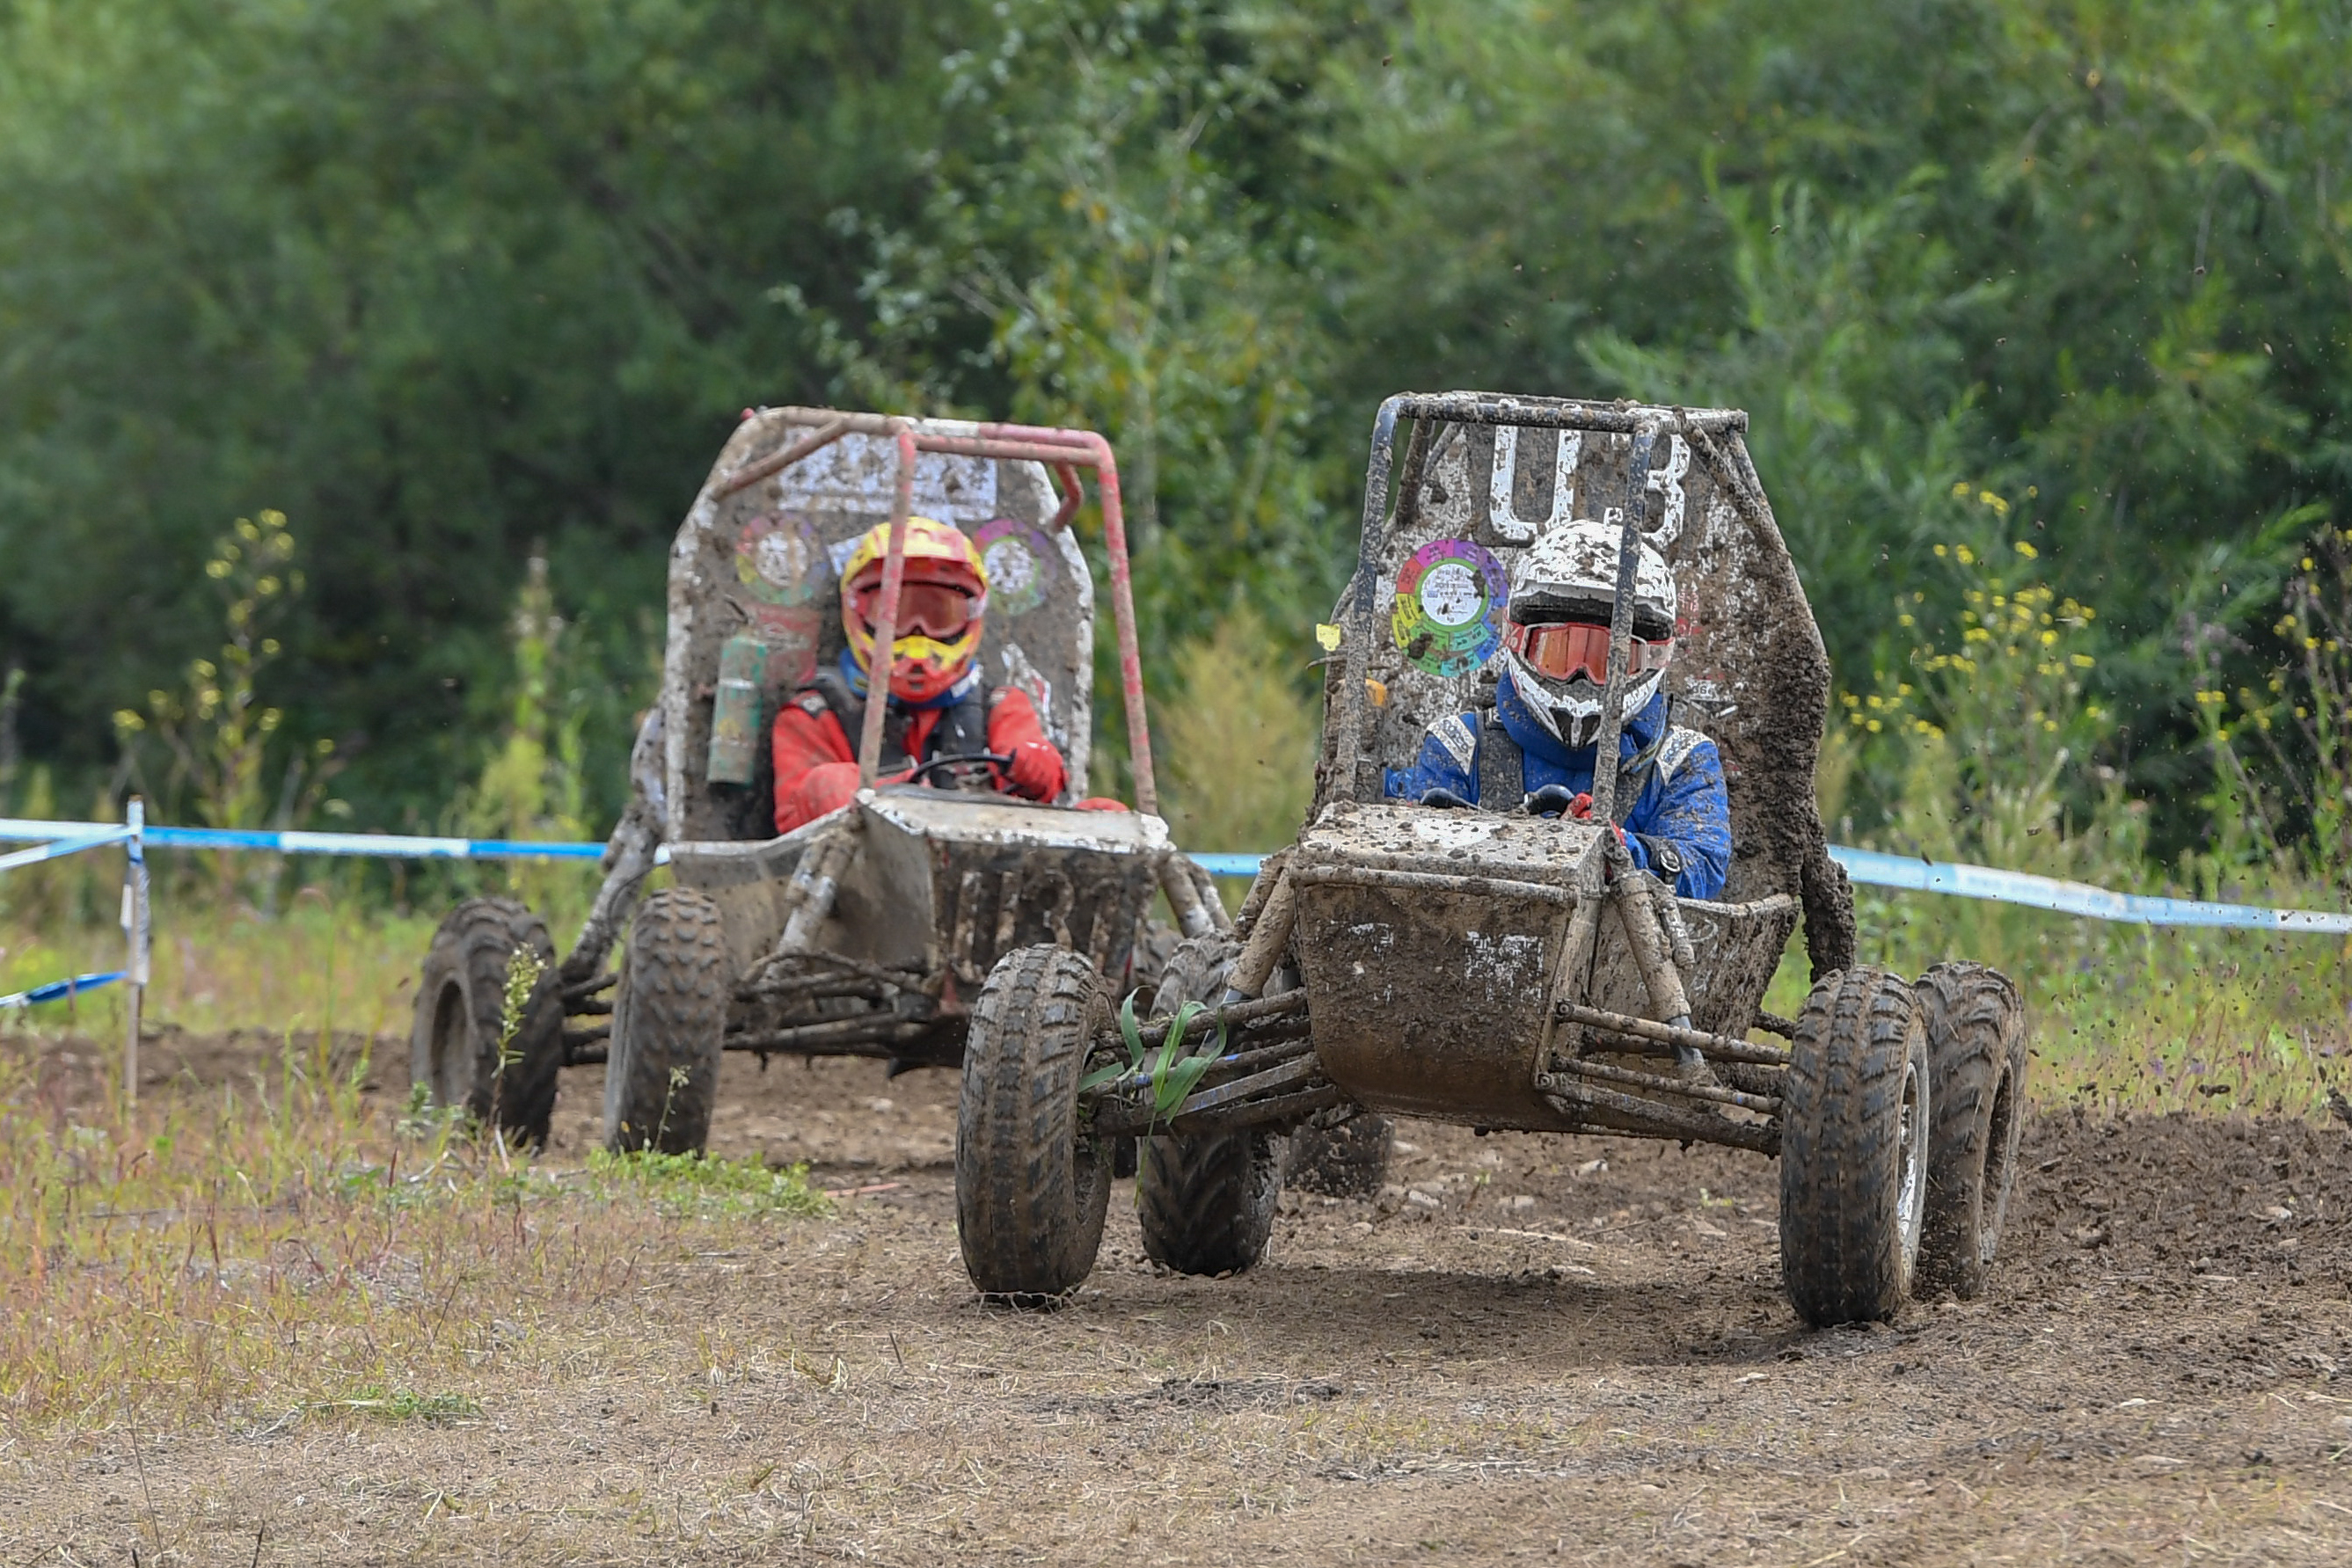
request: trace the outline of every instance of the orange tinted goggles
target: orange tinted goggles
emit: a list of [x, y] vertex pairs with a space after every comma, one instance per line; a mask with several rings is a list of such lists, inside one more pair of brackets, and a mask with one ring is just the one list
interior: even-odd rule
[[[1538, 674], [1554, 679], [1565, 679], [1580, 673], [1596, 684], [1606, 683], [1611, 628], [1576, 622], [1529, 625], [1512, 622], [1507, 628], [1505, 643]], [[1649, 641], [1634, 637], [1630, 645], [1628, 675], [1637, 675], [1667, 666], [1674, 645], [1673, 639]]]
[[[952, 640], [966, 629], [971, 619], [972, 598], [961, 588], [935, 582], [905, 581], [901, 586], [894, 638], [919, 634], [942, 641]], [[881, 583], [877, 580], [853, 590], [852, 599], [856, 613], [869, 628], [877, 623], [881, 601]]]

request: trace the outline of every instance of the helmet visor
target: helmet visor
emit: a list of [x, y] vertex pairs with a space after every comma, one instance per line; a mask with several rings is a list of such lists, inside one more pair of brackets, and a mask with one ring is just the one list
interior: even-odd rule
[[[1535, 673], [1549, 679], [1565, 680], [1580, 674], [1598, 685], [1606, 682], [1611, 630], [1608, 625], [1563, 621], [1538, 625], [1509, 624], [1506, 642]], [[1673, 639], [1655, 640], [1632, 639], [1627, 675], [1635, 676], [1665, 667], [1671, 657]]]
[[[937, 581], [902, 581], [894, 639], [918, 634], [950, 642], [961, 634], [972, 620], [972, 596], [961, 587]], [[869, 630], [877, 623], [883, 590], [878, 573], [874, 580], [854, 587], [851, 596], [854, 611]]]

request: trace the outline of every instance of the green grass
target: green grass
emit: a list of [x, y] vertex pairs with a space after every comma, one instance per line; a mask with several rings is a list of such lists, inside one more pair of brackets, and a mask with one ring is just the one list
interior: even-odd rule
[[310, 1408], [325, 1412], [350, 1412], [388, 1421], [448, 1425], [478, 1418], [483, 1412], [479, 1400], [459, 1394], [420, 1395], [410, 1390], [369, 1385], [346, 1397], [316, 1402]]
[[37, 1073], [37, 1040], [0, 1036], [0, 1448], [20, 1432], [103, 1427], [115, 1419], [268, 1419], [298, 1407], [400, 1421], [451, 1421], [471, 1415], [472, 1383], [547, 1315], [628, 1296], [646, 1265], [711, 1247], [713, 1222], [793, 1224], [830, 1212], [802, 1171], [654, 1155], [599, 1161], [593, 1170], [551, 1171], [440, 1117], [419, 1119], [362, 1091], [368, 1062], [328, 1073], [300, 1043], [236, 1086], [152, 1092], [127, 1114], [113, 1095], [78, 1099]]
[[[2026, 999], [2032, 1045], [2031, 1096], [2043, 1105], [2078, 1105], [2103, 1111], [2228, 1113], [2252, 1111], [2304, 1117], [2324, 1116], [2328, 1088], [2352, 1085], [2352, 1036], [2345, 1004], [2352, 996], [2352, 946], [2332, 936], [2117, 925], [1942, 895], [1857, 890], [1858, 957], [1915, 977], [1935, 963], [1968, 958], [1991, 964], [2016, 978]], [[1808, 971], [1800, 934], [1784, 957], [1767, 1000], [1769, 1009], [1790, 1016], [1802, 1005]], [[2237, 890], [2255, 901], [2326, 907], [2326, 895], [2290, 887]]]
[[682, 1218], [736, 1219], [770, 1216], [822, 1217], [833, 1210], [825, 1195], [809, 1186], [805, 1164], [773, 1171], [760, 1163], [695, 1155], [668, 1155], [649, 1151], [617, 1154], [597, 1149], [589, 1155], [586, 1176], [598, 1194], [610, 1199], [641, 1195], [663, 1213]]

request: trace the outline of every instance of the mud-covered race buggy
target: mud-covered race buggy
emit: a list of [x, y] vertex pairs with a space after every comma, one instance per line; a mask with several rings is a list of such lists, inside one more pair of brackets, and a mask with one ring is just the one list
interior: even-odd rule
[[[974, 997], [1003, 953], [1050, 946], [1099, 987], [1124, 988], [1174, 941], [1147, 913], [1163, 892], [1185, 936], [1206, 940], [1231, 925], [1204, 872], [1175, 851], [1157, 810], [1116, 464], [1108, 442], [1090, 432], [782, 407], [747, 413], [699, 493], [670, 550], [667, 644], [659, 702], [644, 721], [630, 756], [631, 799], [605, 849], [604, 881], [572, 951], [557, 964], [544, 920], [509, 898], [468, 899], [436, 932], [415, 1003], [411, 1073], [434, 1099], [533, 1142], [546, 1138], [562, 1067], [605, 1065], [604, 1139], [612, 1148], [691, 1152], [707, 1144], [722, 1052], [868, 1055], [908, 1065], [956, 1065]], [[889, 522], [875, 645], [893, 645], [910, 513], [957, 524], [982, 553], [992, 591], [980, 664], [992, 683], [1022, 687], [1068, 766], [1062, 800], [1040, 805], [984, 789], [982, 757], [937, 757], [906, 782], [884, 785], [886, 705], [867, 703], [856, 733], [861, 787], [855, 802], [777, 837], [768, 728], [780, 703], [841, 654], [838, 573], [861, 535]], [[1136, 800], [1134, 810], [1077, 810], [1087, 790], [1095, 650], [1094, 580], [1071, 526], [1090, 468], [1099, 498]], [[511, 1038], [503, 1038], [509, 964], [520, 947], [545, 966]], [[638, 899], [646, 876], [666, 860], [677, 884]], [[605, 963], [626, 928], [618, 971]]]
[[[1112, 994], [1075, 954], [1041, 945], [1007, 953], [982, 994], [968, 1039], [957, 1179], [963, 1257], [982, 1291], [1017, 1300], [1046, 1300], [1075, 1287], [1093, 1264], [1113, 1141], [1145, 1138], [1137, 1199], [1148, 1252], [1171, 1267], [1205, 1274], [1249, 1267], [1268, 1239], [1285, 1133], [1333, 1136], [1389, 1112], [1493, 1129], [1592, 1133], [1723, 1144], [1780, 1158], [1783, 1279], [1796, 1310], [1813, 1324], [1889, 1317], [1919, 1283], [1976, 1294], [1994, 1257], [2011, 1181], [2026, 1058], [2022, 1009], [2011, 982], [1979, 964], [1941, 964], [1916, 982], [1856, 961], [1853, 894], [1827, 852], [1812, 789], [1830, 686], [1824, 646], [1745, 444], [1743, 413], [1465, 393], [1391, 397], [1375, 423], [1358, 566], [1339, 609], [1314, 809], [1300, 839], [1263, 868], [1233, 933], [1189, 939], [1170, 962], [1149, 1023], [1114, 1016]], [[1382, 769], [1410, 763], [1432, 719], [1492, 706], [1513, 559], [1549, 529], [1584, 517], [1624, 524], [1598, 756], [1617, 757], [1640, 538], [1659, 549], [1675, 574], [1684, 626], [1665, 683], [1675, 721], [1711, 737], [1725, 761], [1735, 855], [1721, 899], [1682, 898], [1633, 863], [1610, 822], [1640, 783], [1601, 770], [1590, 820], [1384, 800]], [[1814, 984], [1796, 1019], [1769, 1017], [1760, 1003], [1801, 915]], [[1408, 426], [1393, 511], [1391, 477], [1401, 421]]]

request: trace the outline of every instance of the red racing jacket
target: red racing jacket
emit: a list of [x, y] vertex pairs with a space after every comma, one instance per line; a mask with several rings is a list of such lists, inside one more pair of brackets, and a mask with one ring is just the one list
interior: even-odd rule
[[[863, 728], [864, 701], [840, 675], [827, 670], [782, 706], [772, 727], [774, 821], [778, 833], [787, 832], [849, 802], [856, 793], [858, 770], [853, 735]], [[1051, 747], [1029, 695], [1015, 686], [985, 687], [974, 679], [969, 690], [937, 706], [914, 708], [892, 700], [886, 713], [879, 782], [903, 780], [917, 764], [942, 757], [988, 753], [1006, 757], [1026, 743]], [[1020, 790], [1000, 768], [990, 770], [996, 789], [1049, 801], [1059, 797], [1066, 784], [1066, 766], [1055, 749], [1050, 789]]]

